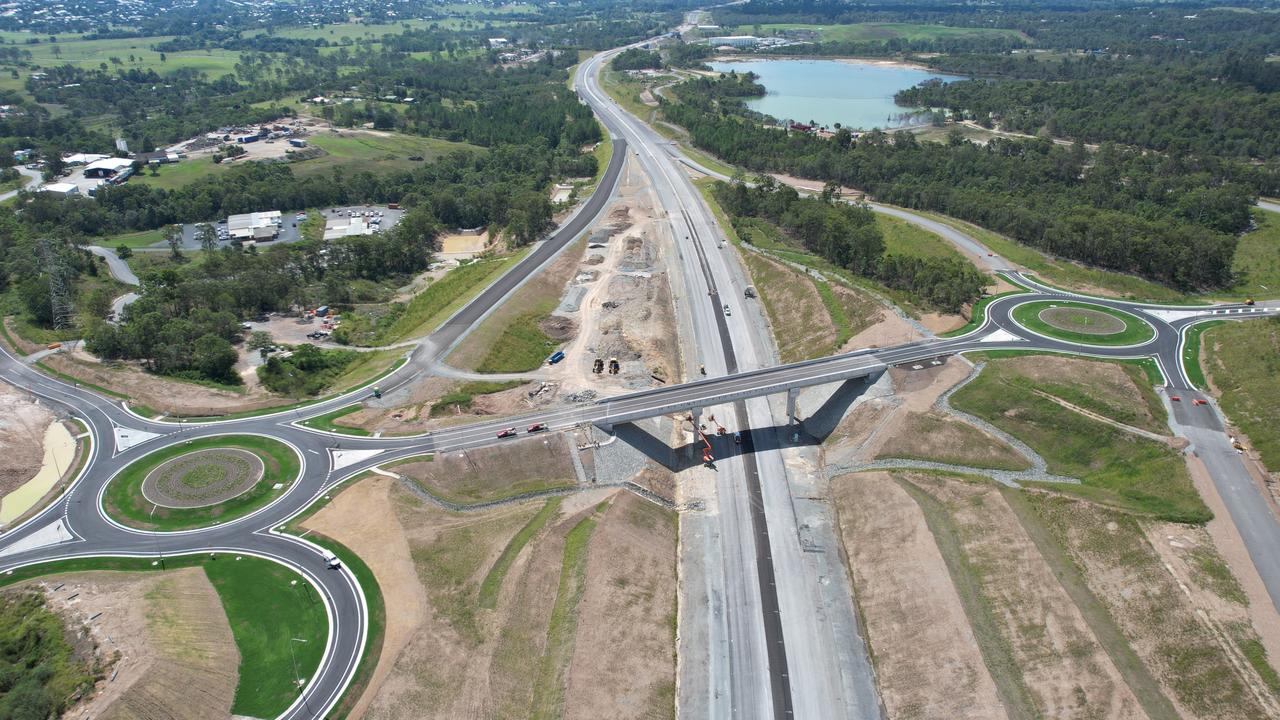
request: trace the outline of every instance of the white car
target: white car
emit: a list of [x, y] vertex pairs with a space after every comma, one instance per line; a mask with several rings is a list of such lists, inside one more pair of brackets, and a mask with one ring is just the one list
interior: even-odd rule
[[726, 304], [725, 306], [724, 304], [723, 311], [725, 316], [731, 316], [731, 310], [730, 306]]

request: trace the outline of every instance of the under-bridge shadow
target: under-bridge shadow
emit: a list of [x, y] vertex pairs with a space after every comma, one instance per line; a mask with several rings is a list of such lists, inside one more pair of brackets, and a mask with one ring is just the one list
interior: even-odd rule
[[[717, 435], [715, 426], [707, 415], [701, 416], [712, 455], [717, 460], [740, 454], [776, 450], [785, 447], [821, 444], [836, 428], [855, 401], [865, 393], [877, 379], [879, 375], [867, 378], [853, 378], [840, 383], [820, 407], [799, 422], [755, 428], [727, 428], [726, 435]], [[704, 464], [703, 457], [704, 444], [701, 439], [674, 447], [635, 423], [619, 423], [612, 428], [618, 442], [623, 442], [674, 473]], [[743, 434], [740, 438], [735, 437], [735, 430]], [[683, 424], [688, 427], [687, 419]]]

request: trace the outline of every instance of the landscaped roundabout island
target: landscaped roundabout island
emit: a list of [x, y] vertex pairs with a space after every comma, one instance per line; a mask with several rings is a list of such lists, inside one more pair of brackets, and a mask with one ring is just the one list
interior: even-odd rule
[[167, 531], [192, 529], [233, 520], [262, 508], [286, 492], [299, 475], [300, 463], [298, 454], [284, 443], [260, 436], [236, 435], [206, 438], [166, 448], [148, 455], [128, 466], [109, 482], [103, 496], [103, 508], [111, 518], [129, 527]]
[[1012, 319], [1028, 330], [1047, 337], [1073, 343], [1104, 346], [1126, 346], [1143, 344], [1153, 339], [1156, 334], [1154, 327], [1134, 314], [1091, 303], [1068, 301], [1034, 301], [1017, 305], [1012, 312]]

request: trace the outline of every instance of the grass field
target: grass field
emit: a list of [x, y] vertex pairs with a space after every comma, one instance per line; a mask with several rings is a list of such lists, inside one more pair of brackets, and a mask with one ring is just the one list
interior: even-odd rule
[[[1045, 458], [1050, 472], [1081, 479], [1082, 485], [1053, 485], [1055, 490], [1079, 494], [1093, 500], [1179, 522], [1204, 522], [1213, 517], [1193, 487], [1181, 456], [1168, 445], [1128, 433], [1071, 410], [1033, 391], [1037, 390], [1122, 422], [1139, 420], [1118, 410], [1135, 404], [1131, 395], [1112, 392], [1112, 388], [1090, 382], [1088, 364], [1077, 366], [1075, 382], [1067, 386], [1060, 374], [1055, 382], [1033, 379], [1012, 360], [991, 360], [979, 377], [953, 394], [952, 403], [957, 409], [976, 415], [1020, 439]], [[1156, 423], [1155, 416], [1144, 422]]]
[[1239, 427], [1248, 437], [1270, 472], [1280, 471], [1280, 382], [1275, 381], [1280, 374], [1280, 318], [1228, 323], [1209, 329], [1201, 340], [1207, 344], [1206, 368], [1220, 394], [1221, 406], [1231, 422]]
[[476, 261], [452, 270], [442, 278], [429, 285], [408, 302], [404, 310], [379, 341], [389, 343], [427, 335], [482, 291], [528, 253], [526, 248], [520, 251], [501, 258]]
[[1200, 359], [1203, 334], [1212, 328], [1223, 324], [1227, 321], [1214, 320], [1195, 324], [1186, 330], [1185, 337], [1185, 344], [1181, 360], [1187, 375], [1194, 387], [1207, 391], [1208, 385]]
[[885, 254], [896, 254], [923, 258], [936, 257], [953, 257], [968, 261], [953, 245], [940, 236], [900, 219], [882, 214], [875, 214], [876, 226], [881, 230], [884, 238]]
[[497, 596], [507, 572], [516, 558], [528, 543], [530, 539], [544, 527], [548, 521], [557, 515], [562, 498], [552, 498], [514, 535], [504, 548], [501, 554], [491, 567], [480, 584], [478, 594], [478, 606], [492, 610], [496, 606]]
[[[1155, 337], [1155, 330], [1151, 325], [1131, 314], [1094, 304], [1065, 301], [1039, 301], [1020, 304], [1012, 312], [1013, 319], [1021, 325], [1039, 334], [1065, 341], [1088, 345], [1109, 346], [1122, 346], [1135, 345], [1149, 341]], [[1099, 315], [1108, 316], [1122, 322], [1125, 328], [1115, 332], [1088, 332], [1089, 327], [1097, 326], [1098, 320], [1106, 320]], [[1051, 324], [1042, 317], [1041, 313], [1055, 308], [1063, 312], [1056, 321], [1059, 325]], [[1063, 323], [1077, 325], [1082, 329], [1078, 332], [1059, 327]]]
[[505, 499], [533, 492], [570, 487], [576, 484], [576, 475], [571, 459], [562, 442], [523, 437], [518, 440], [512, 439], [501, 445], [469, 450], [465, 453], [452, 453], [439, 455], [428, 461], [419, 460], [399, 465], [397, 471], [420, 485], [430, 493], [446, 501], [461, 505], [477, 504]]
[[519, 381], [500, 382], [488, 381], [472, 381], [464, 384], [456, 390], [446, 394], [433, 403], [430, 409], [430, 416], [435, 417], [453, 412], [469, 410], [472, 405], [475, 396], [496, 393], [511, 389], [520, 385]]
[[395, 133], [375, 134], [344, 131], [340, 134], [318, 134], [309, 138], [309, 143], [326, 151], [329, 155], [292, 164], [295, 174], [301, 177], [329, 172], [335, 168], [386, 171], [408, 170], [420, 166], [422, 162], [409, 160], [409, 156], [422, 156], [426, 162], [457, 150], [483, 151], [474, 145], [418, 136]]
[[1280, 298], [1280, 215], [1255, 208], [1251, 213], [1258, 228], [1241, 236], [1235, 254], [1233, 270], [1242, 280], [1230, 290], [1229, 297], [1237, 298], [1250, 297], [1257, 299], [1267, 299]]
[[[841, 25], [771, 23], [758, 26], [764, 34], [778, 34], [784, 30], [804, 30], [816, 32], [821, 41], [832, 42], [883, 42], [894, 39], [909, 41], [972, 38], [1006, 37], [1026, 41], [1027, 37], [1019, 31], [1010, 29], [956, 27], [928, 24], [892, 23], [861, 23]], [[736, 28], [733, 32], [752, 33], [756, 26], [743, 25]]]
[[[287, 491], [299, 474], [299, 458], [292, 449], [278, 441], [259, 436], [232, 435], [203, 438], [157, 451], [129, 465], [110, 481], [103, 496], [103, 508], [116, 520], [135, 528], [168, 531], [191, 529], [230, 521], [261, 508]], [[166, 461], [193, 451], [224, 447], [243, 449], [258, 455], [263, 461], [265, 470], [262, 478], [248, 491], [223, 503], [205, 508], [156, 508], [142, 496], [141, 485], [150, 471]], [[279, 490], [273, 489], [276, 484], [284, 485]]]
[[[247, 556], [236, 559], [223, 555], [218, 560], [205, 562], [205, 571], [221, 599], [241, 656], [240, 678], [232, 708], [232, 713], [253, 717], [274, 717], [284, 711], [300, 693], [298, 680], [306, 682], [319, 665], [328, 633], [327, 616], [321, 599], [311, 585], [292, 571], [273, 562]], [[293, 671], [296, 662], [297, 677]]]
[[134, 249], [143, 248], [164, 242], [164, 229], [156, 229], [113, 236], [102, 239], [95, 243], [113, 251], [121, 245]]
[[223, 174], [230, 170], [236, 164], [216, 164], [208, 157], [196, 157], [173, 163], [155, 166], [156, 175], [152, 175], [150, 168], [131, 177], [129, 183], [140, 184], [167, 190], [172, 190], [184, 187], [194, 181]]
[[[151, 558], [80, 558], [28, 566], [0, 578], [0, 587], [36, 577], [66, 573], [104, 570], [137, 572], [175, 569], [185, 567], [203, 567], [220, 598], [241, 657], [240, 676], [232, 709], [234, 713], [255, 717], [274, 717], [283, 712], [299, 693], [296, 677], [308, 680], [319, 664], [328, 634], [328, 620], [322, 602], [309, 583], [292, 571], [273, 562], [250, 556], [216, 555], [201, 554], [167, 557], [156, 565]], [[296, 660], [297, 676], [293, 673]]]
[[986, 306], [992, 301], [998, 298], [1021, 293], [1021, 289], [984, 297], [974, 303], [970, 311], [970, 320], [963, 326], [954, 330], [940, 334], [940, 337], [954, 337], [963, 335], [976, 329], [984, 323]]
[[[165, 59], [161, 60], [161, 53], [152, 49], [153, 45], [171, 40], [173, 36], [87, 40], [71, 35], [59, 35], [57, 43], [51, 43], [42, 35], [40, 44], [27, 45], [24, 41], [31, 35], [20, 33], [9, 33], [20, 38], [21, 48], [32, 53], [31, 62], [38, 66], [47, 67], [69, 64], [80, 68], [95, 69], [105, 62], [111, 68], [154, 70], [161, 74], [169, 74], [181, 69], [192, 69], [212, 77], [235, 73], [235, 68], [240, 56], [239, 52], [217, 48], [165, 53]], [[112, 62], [112, 58], [119, 59], [119, 64]]]
[[300, 424], [305, 426], [330, 432], [359, 436], [367, 436], [372, 435], [368, 431], [358, 428], [349, 427], [335, 424], [335, 420], [359, 411], [364, 408], [360, 403], [356, 403], [304, 421]]

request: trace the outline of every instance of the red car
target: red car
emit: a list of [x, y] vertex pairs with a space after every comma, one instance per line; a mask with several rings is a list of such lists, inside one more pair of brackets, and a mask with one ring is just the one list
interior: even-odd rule
[[501, 439], [505, 438], [514, 437], [517, 435], [517, 428], [507, 428], [497, 433], [497, 438]]
[[528, 426], [527, 431], [529, 433], [534, 433], [543, 431], [547, 430], [547, 425], [544, 423], [536, 423]]

